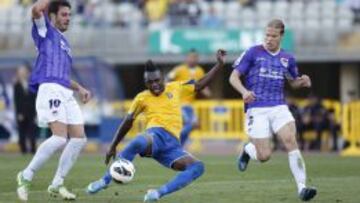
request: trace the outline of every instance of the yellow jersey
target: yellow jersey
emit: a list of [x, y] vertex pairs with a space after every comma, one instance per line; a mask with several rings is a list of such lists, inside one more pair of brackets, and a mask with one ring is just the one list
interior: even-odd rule
[[[193, 80], [197, 81], [201, 79], [205, 74], [205, 73], [202, 67], [198, 65], [193, 68], [191, 68], [186, 64], [182, 64], [178, 66], [176, 66], [173, 70], [172, 69], [168, 75], [169, 79], [173, 80], [174, 81], [186, 81]], [[192, 94], [182, 94], [181, 97], [181, 101], [186, 104], [188, 104], [195, 100], [195, 98], [196, 94], [194, 93]]]
[[182, 122], [181, 105], [180, 94], [194, 94], [195, 89], [194, 81], [189, 81], [187, 82], [171, 82], [165, 85], [165, 90], [161, 95], [157, 96], [153, 95], [149, 90], [145, 90], [137, 95], [131, 105], [128, 113], [133, 115], [133, 119], [134, 118], [141, 113], [143, 113], [145, 118], [146, 128], [147, 129], [154, 127], [159, 127], [163, 128], [178, 138], [180, 137], [180, 133], [182, 129]]
[[147, 0], [145, 6], [145, 11], [148, 17], [148, 18], [151, 22], [160, 21], [166, 16], [168, 5], [168, 0]]

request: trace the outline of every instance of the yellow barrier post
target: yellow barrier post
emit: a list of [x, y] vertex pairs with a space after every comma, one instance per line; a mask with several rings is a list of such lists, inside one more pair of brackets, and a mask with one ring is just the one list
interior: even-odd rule
[[341, 152], [341, 156], [360, 156], [360, 146], [359, 148], [358, 143], [360, 140], [360, 102], [352, 102], [352, 103], [344, 105], [343, 112], [343, 133], [345, 138], [350, 142], [350, 146], [346, 149]]

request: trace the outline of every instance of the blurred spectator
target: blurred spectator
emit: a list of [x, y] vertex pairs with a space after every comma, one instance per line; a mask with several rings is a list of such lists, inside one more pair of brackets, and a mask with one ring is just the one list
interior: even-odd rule
[[190, 26], [195, 26], [199, 24], [201, 14], [201, 10], [198, 4], [195, 0], [186, 0], [187, 10], [188, 21]]
[[1, 75], [0, 76], [0, 122], [0, 137], [2, 138], [6, 138], [10, 137], [10, 133], [8, 129], [7, 130], [7, 125], [5, 125], [6, 117], [6, 111], [8, 107], [9, 103], [9, 98], [5, 88], [5, 84], [3, 82]]
[[[35, 95], [29, 91], [28, 85], [29, 69], [25, 66], [20, 66], [17, 71], [16, 76], [16, 80], [14, 86], [14, 97], [16, 117], [19, 135], [19, 146], [23, 155], [27, 153], [30, 152], [34, 154], [36, 150], [36, 131], [37, 127], [36, 126], [35, 99]], [[27, 142], [28, 140], [30, 143], [30, 151], [28, 151]]]
[[295, 121], [297, 132], [299, 139], [299, 144], [301, 149], [302, 149], [303, 151], [304, 147], [303, 131], [304, 125], [302, 119], [302, 112], [301, 108], [299, 108], [295, 101], [293, 97], [288, 96], [287, 99], [287, 104], [290, 111], [295, 120]]
[[0, 0], [0, 8], [7, 8], [11, 6], [15, 3], [15, 0]]
[[169, 6], [168, 16], [169, 15], [170, 26], [180, 26], [186, 23], [183, 22], [186, 16], [187, 11], [185, 1], [183, 0], [171, 0]]
[[210, 6], [209, 11], [207, 14], [204, 14], [202, 19], [201, 24], [203, 27], [210, 28], [218, 28], [222, 26], [223, 24], [223, 20], [217, 15], [213, 6]]
[[95, 24], [96, 19], [95, 16], [95, 9], [97, 5], [96, 1], [91, 0], [91, 1], [88, 2], [85, 7], [83, 12], [83, 16], [85, 24], [90, 25]]
[[13, 110], [12, 111], [11, 104], [11, 100], [7, 90], [7, 87], [1, 75], [0, 76], [0, 98], [2, 105], [3, 103], [2, 108], [4, 109], [0, 109], [0, 120], [1, 130], [4, 134], [0, 135], [2, 136], [9, 137], [10, 141], [14, 141], [16, 138], [16, 134]]
[[201, 12], [200, 8], [197, 2], [193, 0], [172, 0], [169, 5], [169, 11], [168, 13], [171, 27], [172, 26], [194, 26], [198, 25], [200, 20]]
[[354, 14], [354, 23], [359, 24], [360, 24], [360, 0], [345, 0], [344, 4], [349, 8], [351, 9]]
[[323, 105], [322, 106], [322, 101], [319, 97], [312, 95], [311, 97], [310, 95], [309, 103], [304, 109], [302, 120], [304, 124], [304, 131], [314, 130], [316, 133], [316, 140], [311, 144], [310, 149], [320, 149], [321, 145], [321, 137], [322, 133], [325, 129], [326, 125], [326, 115], [327, 111]]
[[146, 14], [149, 25], [149, 29], [160, 29], [164, 27], [165, 27], [165, 19], [168, 8], [168, 0], [147, 0], [145, 3], [145, 14]]
[[254, 7], [255, 5], [257, 0], [238, 0], [242, 6], [247, 7]]
[[18, 0], [18, 4], [22, 5], [23, 6], [29, 6], [33, 4], [34, 0]]
[[327, 126], [330, 132], [332, 139], [332, 151], [337, 151], [338, 149], [338, 134], [340, 130], [340, 125], [338, 121], [336, 120], [335, 113], [334, 109], [329, 109], [327, 112]]
[[86, 4], [89, 2], [86, 0], [77, 0], [76, 3], [76, 12], [77, 14], [81, 14], [81, 15], [85, 13]]

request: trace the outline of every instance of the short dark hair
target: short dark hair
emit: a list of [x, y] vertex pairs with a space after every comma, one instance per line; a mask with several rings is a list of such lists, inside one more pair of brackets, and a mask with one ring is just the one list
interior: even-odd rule
[[151, 59], [147, 60], [147, 61], [145, 65], [145, 71], [148, 72], [153, 72], [159, 70], [158, 66], [155, 65]]
[[283, 35], [285, 31], [285, 26], [282, 20], [278, 19], [274, 19], [270, 21], [267, 25], [267, 27], [271, 27], [276, 29], [280, 29], [280, 34]]
[[71, 9], [71, 5], [68, 1], [64, 0], [54, 0], [56, 1], [51, 1], [49, 5], [48, 11], [48, 15], [52, 14], [52, 13], [56, 15], [58, 12], [61, 6], [62, 7], [69, 7], [67, 8]]

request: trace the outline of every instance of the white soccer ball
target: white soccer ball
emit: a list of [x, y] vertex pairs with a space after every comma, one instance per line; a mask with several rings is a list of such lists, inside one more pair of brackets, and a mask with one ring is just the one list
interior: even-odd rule
[[130, 182], [134, 177], [135, 172], [135, 168], [133, 164], [129, 161], [125, 159], [118, 159], [112, 163], [110, 167], [110, 174], [115, 182], [124, 184]]

